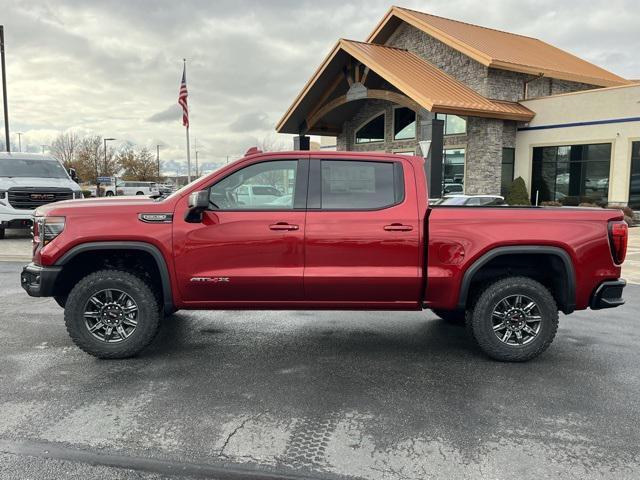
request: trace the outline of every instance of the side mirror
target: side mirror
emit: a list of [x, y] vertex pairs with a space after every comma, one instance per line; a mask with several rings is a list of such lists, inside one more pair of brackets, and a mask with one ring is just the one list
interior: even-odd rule
[[190, 194], [188, 201], [188, 209], [185, 215], [185, 221], [189, 223], [200, 223], [202, 220], [202, 214], [209, 206], [209, 190], [202, 190]]
[[77, 174], [76, 170], [74, 168], [70, 168], [68, 171], [70, 177], [74, 182], [78, 183], [79, 180]]

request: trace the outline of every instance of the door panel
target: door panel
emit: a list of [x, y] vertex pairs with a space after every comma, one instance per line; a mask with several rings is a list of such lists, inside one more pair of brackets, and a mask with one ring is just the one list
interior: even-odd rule
[[[318, 192], [323, 199], [315, 206], [319, 209], [307, 211], [305, 245], [305, 270], [304, 274], [305, 298], [310, 302], [357, 303], [359, 307], [375, 307], [385, 303], [417, 304], [421, 285], [419, 248], [420, 227], [415, 199], [416, 191], [412, 171], [405, 171], [401, 181], [404, 188], [403, 197], [396, 205], [366, 211], [367, 201], [378, 208], [388, 196], [384, 194], [379, 177], [386, 169], [380, 172], [351, 170], [341, 166], [332, 174], [326, 167], [319, 167], [312, 161], [309, 193]], [[351, 187], [345, 185], [345, 180], [358, 189], [357, 198], [349, 198]], [[360, 210], [340, 211], [341, 205], [351, 205]], [[332, 198], [326, 193], [331, 190], [330, 182], [334, 184]], [[327, 205], [333, 210], [322, 210], [322, 205]]]
[[[210, 212], [205, 212], [202, 224], [195, 224], [184, 236], [184, 250], [176, 260], [176, 267], [182, 295], [185, 301], [288, 301], [301, 300], [303, 296], [302, 282], [304, 257], [303, 252], [305, 214], [301, 211], [281, 212]], [[282, 229], [272, 228], [278, 224]]]
[[[178, 204], [174, 222], [174, 255], [178, 286], [184, 301], [201, 303], [205, 306], [228, 305], [235, 307], [249, 307], [259, 302], [281, 303], [303, 300], [303, 280], [306, 190], [308, 178], [308, 160], [289, 159], [261, 161], [245, 164], [208, 187], [210, 209], [204, 212], [201, 223], [185, 222], [186, 198]], [[261, 186], [256, 196], [243, 194], [257, 186]], [[258, 198], [263, 191], [268, 191], [270, 199]]]

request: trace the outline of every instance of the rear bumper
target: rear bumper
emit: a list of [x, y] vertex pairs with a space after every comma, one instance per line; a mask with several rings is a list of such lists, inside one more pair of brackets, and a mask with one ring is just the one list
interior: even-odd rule
[[62, 269], [61, 266], [42, 267], [33, 263], [24, 266], [21, 275], [21, 284], [24, 290], [32, 297], [44, 297], [53, 296], [54, 288], [55, 283]]
[[623, 279], [617, 279], [619, 280], [606, 281], [600, 284], [593, 293], [591, 298], [590, 307], [595, 310], [607, 308], [614, 308], [623, 305], [625, 302], [622, 296], [623, 290], [626, 285], [626, 281]]

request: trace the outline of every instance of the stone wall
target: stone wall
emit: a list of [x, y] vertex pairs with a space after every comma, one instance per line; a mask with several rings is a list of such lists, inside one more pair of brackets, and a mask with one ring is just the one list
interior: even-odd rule
[[468, 117], [467, 127], [468, 139], [465, 161], [465, 178], [464, 182], [466, 194], [500, 194], [504, 124], [503, 120], [474, 117]]
[[485, 79], [487, 75], [487, 67], [441, 42], [409, 24], [401, 23], [385, 44], [397, 48], [402, 48], [412, 52], [428, 61], [474, 90], [484, 95], [485, 87]]

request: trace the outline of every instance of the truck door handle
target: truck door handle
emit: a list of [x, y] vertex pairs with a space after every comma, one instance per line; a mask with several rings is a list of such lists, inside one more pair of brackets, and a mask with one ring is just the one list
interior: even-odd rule
[[294, 231], [299, 229], [298, 225], [289, 224], [285, 222], [279, 222], [275, 224], [272, 224], [268, 227], [272, 230], [277, 231]]
[[384, 226], [384, 230], [387, 231], [410, 231], [414, 228], [410, 225], [405, 225], [398, 223], [392, 223], [394, 224], [386, 225]]

